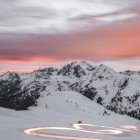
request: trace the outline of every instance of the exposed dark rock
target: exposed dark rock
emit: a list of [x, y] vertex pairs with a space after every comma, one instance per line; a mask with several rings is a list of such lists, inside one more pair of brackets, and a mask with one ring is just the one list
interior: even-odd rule
[[24, 87], [22, 90], [21, 81], [19, 75], [16, 73], [8, 73], [7, 76], [8, 74], [7, 80], [0, 80], [0, 107], [3, 107], [18, 110], [25, 110], [30, 106], [35, 105], [36, 101], [36, 99], [38, 99], [40, 95], [39, 95], [41, 87], [40, 87], [37, 85], [32, 86], [33, 88], [28, 89], [28, 87]]
[[[36, 70], [31, 73], [20, 75], [22, 74], [13, 73], [9, 72], [4, 74], [0, 76], [0, 107], [3, 107], [17, 110], [21, 110], [28, 109], [28, 107], [37, 105], [37, 99], [39, 98], [42, 91], [46, 91], [46, 95], [51, 95], [52, 89], [56, 91], [74, 91], [79, 93], [99, 104], [110, 110], [121, 114], [125, 114], [134, 118], [140, 119], [140, 77], [140, 72], [128, 71], [120, 73], [116, 72], [110, 68], [104, 65], [102, 65], [95, 67], [83, 61], [79, 62], [74, 62], [65, 66], [60, 69], [48, 68]], [[106, 112], [103, 113], [106, 114]]]

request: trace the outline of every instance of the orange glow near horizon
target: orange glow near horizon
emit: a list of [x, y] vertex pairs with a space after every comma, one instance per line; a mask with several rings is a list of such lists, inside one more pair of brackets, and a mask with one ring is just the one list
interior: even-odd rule
[[[120, 24], [119, 23], [115, 25], [112, 22], [112, 24], [85, 32], [63, 35], [55, 35], [50, 37], [40, 36], [29, 37], [28, 39], [23, 42], [21, 40], [22, 45], [29, 47], [29, 53], [27, 49], [27, 51], [19, 51], [20, 54], [17, 53], [16, 56], [9, 51], [9, 54], [0, 54], [0, 61], [6, 60], [21, 61], [31, 61], [37, 58], [38, 59], [45, 59], [49, 61], [56, 60], [54, 61], [60, 60], [64, 60], [68, 58], [77, 59], [83, 58], [106, 57], [119, 57], [117, 58], [123, 57], [140, 56], [140, 31], [139, 20], [135, 20], [137, 21], [132, 21]], [[16, 46], [16, 41], [15, 44], [11, 44]], [[18, 46], [17, 49], [18, 50]]]
[[[130, 69], [136, 70], [140, 70], [139, 64], [140, 62], [140, 25], [139, 27], [140, 19], [139, 20], [140, 13], [139, 9], [138, 12], [139, 16], [133, 19], [120, 22], [115, 22], [83, 32], [77, 33], [53, 35], [36, 35], [21, 39], [17, 40], [9, 41], [6, 43], [2, 43], [6, 46], [0, 46], [0, 72], [10, 70], [21, 71], [25, 72], [40, 68], [45, 67], [50, 64], [55, 64], [59, 65], [59, 63], [64, 64], [68, 61], [73, 60], [88, 60], [94, 63], [103, 63], [107, 61], [110, 67], [114, 68], [116, 71], [121, 69], [125, 70], [129, 69], [130, 64], [126, 64], [126, 69], [125, 67], [121, 68], [124, 63], [120, 63], [120, 60], [124, 61], [126, 59], [130, 60], [136, 58], [136, 63], [131, 66]], [[112, 66], [113, 60], [115, 64], [118, 59], [118, 62], [115, 68], [113, 64]], [[13, 49], [11, 48], [15, 48], [15, 52]], [[130, 10], [135, 10], [134, 8]], [[21, 63], [22, 65], [18, 64]]]

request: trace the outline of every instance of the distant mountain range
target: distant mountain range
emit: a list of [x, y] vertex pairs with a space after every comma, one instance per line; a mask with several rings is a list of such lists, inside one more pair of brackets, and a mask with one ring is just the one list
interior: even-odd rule
[[119, 73], [108, 67], [104, 65], [94, 66], [90, 64], [83, 61], [77, 61], [69, 64], [59, 69], [51, 68], [53, 67], [43, 69], [39, 69], [34, 71], [30, 73], [24, 73], [20, 74], [12, 72], [3, 73], [0, 77], [0, 107], [3, 107], [18, 110], [24, 110], [28, 109], [28, 107], [32, 106], [36, 106], [39, 104], [37, 103], [39, 96], [40, 98], [42, 92], [50, 95], [56, 91], [74, 91], [85, 96], [91, 100], [116, 113], [128, 115], [132, 117], [140, 120], [140, 71], [134, 72], [136, 71], [127, 71]]

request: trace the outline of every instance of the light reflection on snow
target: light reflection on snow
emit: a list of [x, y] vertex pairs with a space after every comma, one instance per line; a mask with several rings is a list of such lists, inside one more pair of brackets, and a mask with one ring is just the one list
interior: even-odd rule
[[[105, 126], [101, 126], [89, 124], [74, 124], [73, 127], [79, 130], [85, 131], [86, 132], [98, 134], [102, 134], [107, 135], [105, 134], [113, 135], [117, 135], [123, 133], [123, 130], [121, 130], [118, 128], [109, 127]], [[87, 129], [81, 126], [87, 126], [94, 127], [95, 130], [93, 131], [87, 131]], [[100, 128], [102, 130], [97, 130], [97, 128]]]
[[[137, 127], [136, 126], [128, 125], [123, 125], [119, 127], [121, 128], [117, 128], [111, 127], [103, 126], [88, 124], [73, 124], [73, 126], [74, 128], [58, 127], [42, 127], [32, 128], [24, 130], [24, 134], [25, 133], [29, 135], [42, 137], [51, 138], [61, 139], [70, 140], [102, 140], [100, 139], [93, 138], [81, 137], [69, 136], [63, 135], [49, 134], [40, 132], [38, 131], [47, 130], [57, 130], [74, 131], [86, 133], [90, 133], [104, 135], [119, 135], [124, 133], [125, 132], [129, 132], [135, 130], [137, 130]], [[93, 129], [91, 130], [87, 128], [85, 128], [85, 126], [88, 127], [92, 127]]]
[[26, 134], [36, 136], [50, 138], [56, 138], [60, 139], [61, 137], [61, 139], [70, 140], [100, 140], [102, 139], [90, 138], [84, 138], [80, 137], [68, 136], [57, 135], [49, 134], [45, 134], [37, 131], [44, 130], [59, 130], [74, 131], [83, 131], [81, 130], [74, 129], [72, 128], [58, 127], [37, 127], [39, 128], [34, 128], [28, 129], [24, 131]]
[[133, 130], [137, 131], [137, 127], [134, 125], [123, 125], [119, 127], [125, 129], [129, 130]]

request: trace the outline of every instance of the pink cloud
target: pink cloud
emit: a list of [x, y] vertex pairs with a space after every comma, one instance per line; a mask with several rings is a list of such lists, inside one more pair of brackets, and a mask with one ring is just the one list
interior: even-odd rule
[[[122, 22], [117, 22], [110, 24], [90, 30], [83, 32], [70, 34], [50, 35], [36, 35], [20, 37], [17, 36], [13, 39], [8, 39], [0, 40], [0, 63], [3, 64], [0, 68], [2, 72], [2, 69], [8, 70], [9, 69], [18, 71], [22, 71], [23, 67], [16, 64], [21, 62], [25, 67], [26, 64], [25, 71], [26, 71], [38, 68], [39, 67], [43, 67], [43, 65], [52, 63], [56, 63], [69, 60], [78, 59], [90, 60], [93, 62], [97, 61], [101, 63], [105, 60], [118, 60], [134, 57], [140, 57], [140, 25], [139, 27], [140, 20], [136, 18], [135, 19]], [[9, 66], [4, 64], [9, 63]]]

